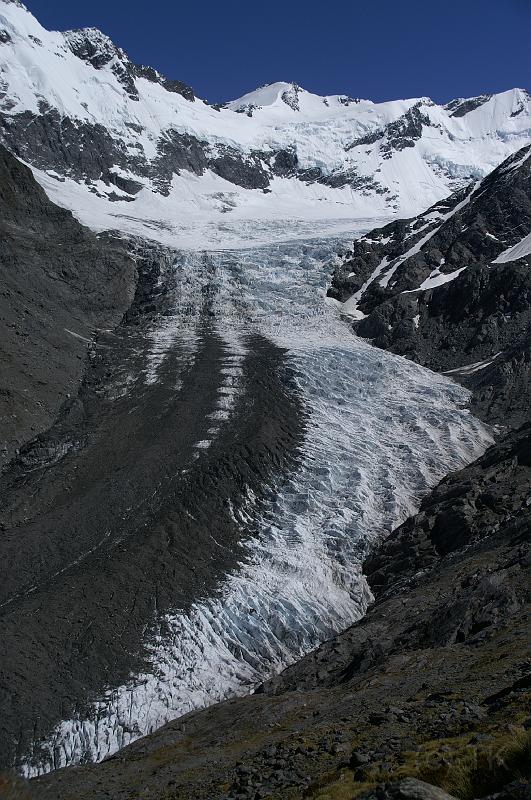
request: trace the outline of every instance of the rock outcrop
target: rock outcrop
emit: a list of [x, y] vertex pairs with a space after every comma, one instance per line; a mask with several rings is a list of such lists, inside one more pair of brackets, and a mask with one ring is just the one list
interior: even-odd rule
[[135, 263], [120, 244], [106, 237], [99, 238], [78, 223], [71, 213], [54, 205], [35, 181], [30, 170], [0, 145], [0, 363], [1, 367], [0, 416], [2, 423], [0, 467], [7, 462], [24, 443], [49, 427], [70, 395], [76, 393], [83, 373], [85, 356], [95, 328], [115, 325], [131, 303], [135, 288]]
[[473, 411], [491, 422], [504, 426], [518, 426], [528, 419], [530, 410], [529, 394], [531, 327], [531, 253], [510, 261], [503, 254], [527, 237], [531, 229], [531, 145], [509, 159], [478, 185], [457, 193], [413, 220], [403, 220], [374, 231], [355, 243], [352, 252], [346, 253], [335, 270], [329, 295], [344, 304], [345, 311], [356, 316], [353, 326], [356, 332], [377, 346], [400, 354], [434, 370], [447, 372], [473, 390]]

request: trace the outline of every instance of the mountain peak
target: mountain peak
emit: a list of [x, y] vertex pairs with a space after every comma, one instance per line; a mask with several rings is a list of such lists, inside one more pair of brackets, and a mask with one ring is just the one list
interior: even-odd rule
[[115, 44], [108, 36], [98, 29], [93, 27], [77, 29], [65, 31], [63, 35], [69, 47], [74, 54], [81, 59], [89, 63], [97, 69], [99, 69], [104, 66], [116, 57], [123, 61], [129, 61], [125, 52]]
[[143, 78], [151, 82], [161, 84], [167, 91], [180, 94], [191, 102], [196, 98], [193, 89], [180, 81], [167, 79], [153, 68], [142, 65], [135, 64], [123, 49], [118, 46], [105, 34], [97, 28], [93, 27], [64, 31], [63, 36], [70, 50], [75, 56], [99, 70], [109, 65], [112, 71], [126, 90], [131, 99], [138, 100], [138, 92], [135, 82], [136, 78]]
[[515, 88], [496, 94], [489, 93], [467, 98], [456, 98], [445, 105], [444, 109], [449, 112], [451, 117], [463, 117], [487, 104], [490, 101], [494, 99], [498, 102], [513, 108], [508, 112], [516, 115], [522, 109], [524, 104], [529, 102], [530, 96], [528, 91], [520, 88]]
[[260, 108], [286, 105], [294, 111], [300, 111], [299, 95], [306, 91], [295, 82], [278, 81], [263, 85], [237, 99], [226, 104], [226, 107], [238, 112], [247, 112], [252, 114], [253, 111]]

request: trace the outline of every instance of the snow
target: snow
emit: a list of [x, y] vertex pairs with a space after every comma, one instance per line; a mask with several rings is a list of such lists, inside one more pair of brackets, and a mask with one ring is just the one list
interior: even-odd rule
[[210, 171], [201, 176], [186, 172], [174, 177], [169, 196], [165, 197], [145, 187], [140, 191], [135, 202], [122, 204], [108, 199], [110, 193], [120, 194], [116, 188], [99, 185], [100, 196], [86, 191], [86, 186], [69, 178], [59, 181], [53, 175], [34, 168], [34, 175], [53, 202], [72, 211], [79, 221], [96, 231], [115, 230], [128, 235], [154, 240], [166, 245], [189, 248], [233, 249], [297, 238], [305, 239], [320, 236], [354, 235], [389, 221], [389, 212], [382, 203], [375, 217], [368, 218], [363, 204], [349, 186], [337, 191], [319, 184], [307, 185], [299, 181], [275, 178], [271, 185], [271, 193], [252, 192], [232, 184]]
[[496, 264], [502, 264], [516, 261], [517, 260], [531, 255], [531, 233], [530, 233], [516, 244], [503, 252], [491, 263]]
[[511, 172], [520, 168], [525, 162], [531, 158], [531, 146], [522, 154], [520, 158], [516, 159], [511, 163], [505, 167], [505, 172]]
[[[380, 282], [380, 286], [387, 287], [391, 279], [398, 268], [410, 258], [420, 252], [426, 243], [431, 240], [440, 229], [442, 225], [470, 203], [471, 198], [478, 187], [480, 183], [476, 183], [474, 187], [461, 202], [456, 205], [452, 210], [440, 216], [440, 224], [435, 227], [403, 255], [394, 262], [392, 267]], [[431, 275], [419, 288], [420, 290], [443, 284], [448, 281], [443, 279], [438, 280], [444, 276], [433, 274], [433, 280]], [[461, 270], [456, 273], [452, 273], [452, 277], [448, 277], [448, 280], [452, 280]], [[430, 284], [431, 280], [440, 282], [435, 282]]]
[[[468, 193], [465, 198], [450, 211], [445, 214], [431, 211], [424, 216], [425, 224], [415, 230], [417, 234], [426, 227], [432, 226], [435, 219], [440, 223], [432, 227], [428, 233], [420, 239], [405, 253], [393, 261], [389, 262], [389, 257], [385, 256], [360, 289], [343, 304], [343, 313], [357, 320], [362, 319], [366, 316], [358, 309], [358, 305], [367, 288], [384, 273], [384, 277], [380, 281], [380, 286], [386, 288], [399, 267], [409, 259], [420, 252], [424, 246], [438, 231], [443, 224], [467, 205], [480, 184], [476, 184]], [[408, 290], [403, 293], [409, 293], [434, 288], [450, 281], [459, 275], [462, 269], [448, 274], [442, 274], [439, 267], [424, 281], [418, 289]], [[391, 263], [391, 267], [386, 274], [385, 271]], [[440, 266], [445, 263], [442, 258]], [[389, 237], [381, 242], [386, 243]]]
[[476, 362], [446, 371], [444, 374], [449, 375], [458, 374], [466, 376], [482, 370], [491, 365], [502, 353], [500, 351], [490, 358], [480, 362]]
[[[63, 201], [86, 223], [99, 230], [109, 227], [166, 240], [170, 238], [159, 229], [183, 234], [182, 247], [193, 245], [194, 226], [190, 219], [198, 211], [212, 215], [205, 228], [200, 218], [195, 244], [206, 240], [207, 246], [245, 247], [249, 221], [257, 231], [263, 225], [270, 229], [254, 243], [273, 241], [279, 238], [274, 229], [283, 218], [303, 235], [335, 234], [360, 227], [357, 221], [372, 217], [416, 216], [455, 189], [483, 176], [531, 140], [531, 101], [525, 91], [517, 89], [495, 95], [479, 108], [461, 118], [451, 117], [447, 110], [424, 97], [376, 104], [369, 100], [351, 101], [341, 95], [319, 96], [284, 81], [252, 91], [218, 110], [199, 99], [193, 102], [141, 77], [135, 80], [139, 101], [131, 99], [112, 70], [113, 62], [98, 70], [76, 57], [68, 45], [73, 35], [46, 31], [24, 7], [0, 0], [0, 25], [10, 33], [12, 42], [0, 46], [0, 63], [3, 97], [0, 109], [5, 120], [22, 111], [38, 112], [41, 101], [74, 120], [102, 125], [126, 148], [138, 148], [148, 162], [156, 157], [158, 140], [170, 130], [193, 135], [207, 142], [213, 152], [222, 145], [231, 146], [245, 155], [253, 150], [272, 153], [284, 148], [296, 153], [300, 169], [319, 167], [324, 175], [348, 172], [378, 182], [378, 189], [331, 188], [317, 183], [307, 186], [295, 177], [273, 180], [270, 195], [257, 190], [245, 190], [207, 173], [199, 177], [183, 172], [176, 178], [168, 198], [157, 195], [150, 180], [129, 173], [145, 187], [133, 202], [111, 204], [104, 196], [115, 190], [98, 181], [96, 187], [101, 198], [91, 194], [90, 185], [78, 184], [79, 191], [63, 184], [68, 197]], [[382, 141], [356, 148], [351, 143], [392, 123], [416, 106], [431, 121], [416, 144], [383, 158]], [[251, 117], [235, 109], [256, 106]], [[113, 46], [101, 33], [102, 48]], [[57, 186], [52, 198], [60, 201], [61, 193]]]
[[455, 271], [450, 273], [441, 273], [438, 269], [433, 271], [429, 277], [425, 279], [418, 289], [413, 290], [409, 290], [403, 293], [412, 293], [422, 291], [439, 287], [452, 281], [466, 269], [466, 267], [462, 267]]
[[64, 327], [65, 332], [72, 336], [81, 340], [87, 343], [91, 344], [93, 340], [85, 337], [84, 336], [80, 334], [65, 328]]
[[358, 309], [358, 304], [368, 286], [372, 284], [386, 268], [388, 264], [388, 259], [386, 255], [382, 260], [362, 286], [357, 292], [345, 301], [342, 306], [342, 312], [356, 320], [364, 319], [366, 315]]

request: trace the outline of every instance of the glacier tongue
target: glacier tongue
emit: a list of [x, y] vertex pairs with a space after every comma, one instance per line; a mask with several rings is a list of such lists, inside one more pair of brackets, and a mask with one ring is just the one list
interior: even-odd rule
[[[28, 776], [86, 760], [99, 760], [141, 736], [190, 711], [234, 695], [249, 692], [256, 683], [283, 668], [362, 616], [371, 596], [360, 569], [361, 560], [373, 541], [388, 534], [415, 509], [423, 495], [446, 473], [476, 458], [491, 440], [489, 431], [466, 410], [467, 390], [402, 358], [379, 351], [349, 333], [334, 307], [326, 304], [327, 259], [340, 243], [318, 240], [236, 251], [176, 252], [175, 277], [186, 284], [185, 297], [200, 296], [207, 281], [218, 332], [228, 341], [237, 368], [238, 349], [250, 332], [258, 331], [286, 349], [308, 413], [307, 435], [300, 467], [292, 478], [276, 487], [267, 507], [257, 506], [251, 492], [244, 505], [232, 509], [246, 539], [252, 523], [260, 532], [248, 545], [248, 560], [224, 580], [216, 597], [196, 602], [189, 613], [168, 614], [160, 627], [160, 635], [148, 644], [152, 670], [112, 689], [97, 700], [84, 718], [64, 720], [27, 760], [24, 771]], [[152, 332], [155, 357], [159, 358], [172, 323], [167, 317], [160, 328], [161, 346], [156, 347], [157, 331]], [[175, 305], [175, 325], [188, 310]], [[157, 380], [156, 362], [148, 379]]]

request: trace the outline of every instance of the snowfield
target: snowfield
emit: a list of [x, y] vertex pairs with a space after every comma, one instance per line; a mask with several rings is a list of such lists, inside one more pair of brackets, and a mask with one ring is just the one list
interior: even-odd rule
[[[146, 169], [113, 167], [116, 176], [136, 181], [142, 189], [134, 196], [105, 179], [71, 177], [56, 166], [36, 174], [54, 201], [72, 209], [79, 219], [98, 230], [113, 228], [166, 242], [178, 235], [180, 246], [238, 247], [300, 236], [342, 233], [359, 220], [414, 216], [457, 189], [481, 178], [531, 139], [531, 98], [521, 89], [440, 106], [425, 98], [377, 103], [338, 95], [322, 97], [281, 81], [254, 91], [220, 108], [166, 89], [164, 83], [137, 77], [124, 80], [132, 63], [105, 35], [94, 29], [64, 33], [46, 31], [22, 4], [0, 0], [0, 26], [9, 40], [0, 46], [1, 112], [8, 123], [21, 114], [57, 113], [77, 125], [100, 125], [132, 160], [140, 158]], [[172, 132], [193, 137], [213, 159], [228, 147], [243, 159], [254, 157], [270, 183], [265, 189], [245, 188], [201, 167], [197, 173], [177, 167], [167, 197], [148, 174]], [[104, 64], [98, 68], [72, 51], [85, 40]], [[293, 161], [293, 171], [275, 169], [274, 160], [279, 152]]]
[[531, 233], [530, 233], [514, 246], [508, 249], [498, 256], [493, 263], [495, 264], [499, 264], [511, 262], [527, 256], [531, 255]]

